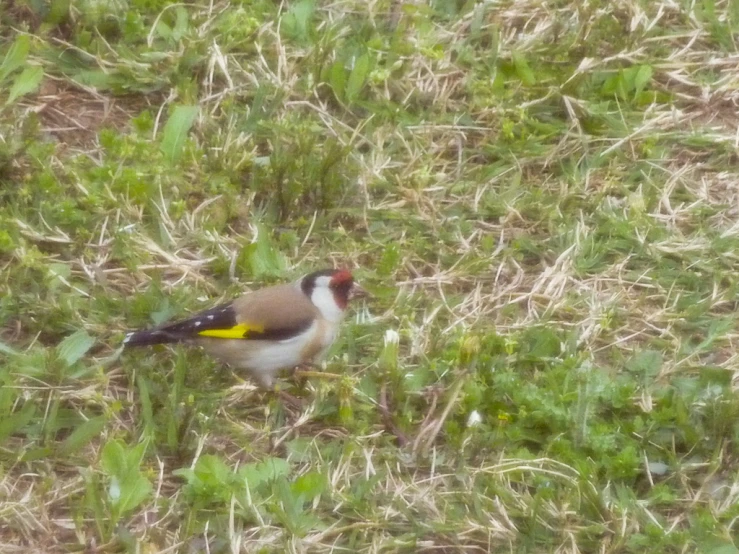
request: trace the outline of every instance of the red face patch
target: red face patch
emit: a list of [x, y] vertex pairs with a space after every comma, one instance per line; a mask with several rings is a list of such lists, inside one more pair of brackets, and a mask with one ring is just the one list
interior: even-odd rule
[[353, 278], [351, 272], [348, 270], [337, 270], [333, 275], [331, 279], [331, 283], [337, 285], [344, 283], [349, 283], [353, 282]]
[[337, 270], [331, 278], [330, 287], [333, 293], [334, 299], [338, 307], [342, 310], [346, 309], [349, 298], [349, 293], [353, 285], [353, 278], [351, 272], [347, 270]]

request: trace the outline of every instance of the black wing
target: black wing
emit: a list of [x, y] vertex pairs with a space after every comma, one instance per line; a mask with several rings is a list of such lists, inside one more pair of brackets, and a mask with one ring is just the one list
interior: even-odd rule
[[312, 318], [307, 318], [287, 327], [266, 328], [262, 325], [250, 323], [239, 322], [232, 301], [199, 313], [193, 317], [152, 330], [135, 331], [127, 334], [123, 344], [130, 346], [142, 346], [156, 344], [174, 343], [200, 337], [207, 337], [227, 339], [254, 340], [285, 340], [296, 336], [308, 329], [312, 322]]

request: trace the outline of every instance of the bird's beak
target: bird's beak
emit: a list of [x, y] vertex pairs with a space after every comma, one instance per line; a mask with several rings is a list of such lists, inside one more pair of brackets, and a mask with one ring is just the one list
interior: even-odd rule
[[367, 291], [356, 283], [355, 282], [349, 292], [348, 298], [351, 300], [355, 298], [367, 298], [369, 295]]

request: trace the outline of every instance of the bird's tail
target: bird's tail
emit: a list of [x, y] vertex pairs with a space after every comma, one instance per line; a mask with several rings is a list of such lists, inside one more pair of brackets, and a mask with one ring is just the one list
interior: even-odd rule
[[127, 347], [138, 346], [146, 346], [160, 344], [166, 344], [180, 342], [181, 338], [174, 335], [164, 330], [158, 330], [144, 330], [128, 332], [123, 341], [123, 345]]

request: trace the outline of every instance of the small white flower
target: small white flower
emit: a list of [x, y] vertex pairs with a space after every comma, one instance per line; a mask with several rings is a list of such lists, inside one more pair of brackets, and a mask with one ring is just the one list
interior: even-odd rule
[[382, 370], [386, 372], [392, 372], [396, 371], [398, 366], [399, 334], [394, 329], [389, 329], [385, 332], [384, 339], [384, 345], [379, 358], [379, 365]]
[[110, 483], [109, 492], [109, 496], [111, 500], [115, 503], [119, 500], [121, 496], [121, 492], [120, 485], [118, 481], [117, 477], [113, 476]]
[[476, 426], [482, 422], [482, 416], [477, 410], [473, 410], [469, 415], [467, 421], [467, 427], [472, 427]]

